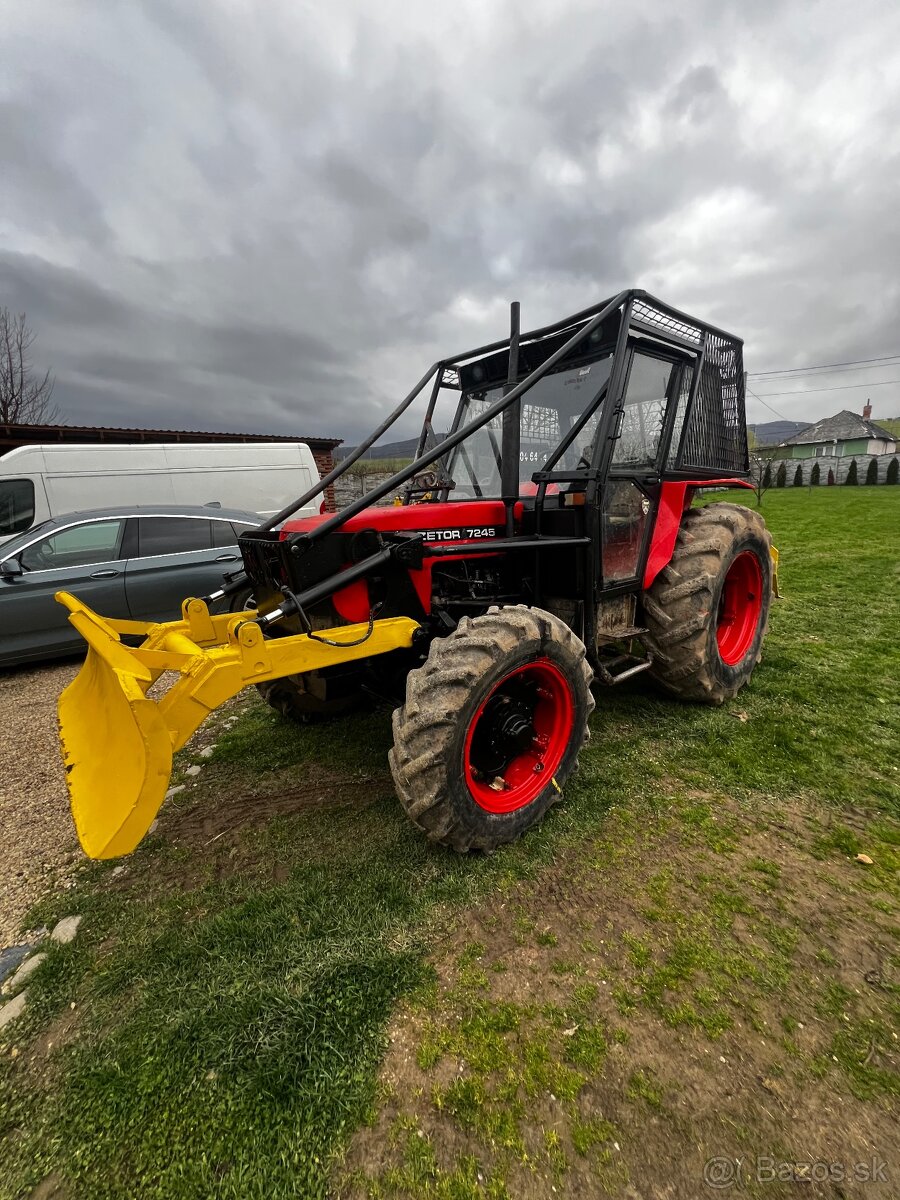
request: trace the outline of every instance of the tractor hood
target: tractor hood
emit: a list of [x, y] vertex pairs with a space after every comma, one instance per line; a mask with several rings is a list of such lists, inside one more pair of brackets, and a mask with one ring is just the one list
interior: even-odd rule
[[[433, 535], [427, 541], [466, 541], [503, 535], [505, 523], [505, 508], [502, 500], [467, 500], [438, 503], [427, 502], [405, 506], [373, 506], [348, 519], [341, 529], [349, 533], [372, 529], [382, 532], [422, 532]], [[333, 517], [332, 513], [286, 521], [281, 532], [283, 537], [293, 533], [307, 533]], [[522, 505], [520, 501], [516, 506], [515, 515], [517, 520], [521, 517]]]

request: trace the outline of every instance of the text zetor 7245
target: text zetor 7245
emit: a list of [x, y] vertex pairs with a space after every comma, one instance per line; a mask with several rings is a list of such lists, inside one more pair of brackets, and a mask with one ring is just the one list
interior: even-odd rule
[[[71, 595], [58, 595], [90, 646], [85, 666], [60, 699], [60, 725], [74, 817], [86, 853], [103, 858], [131, 852], [148, 829], [166, 794], [173, 756], [212, 710], [251, 683], [283, 715], [307, 722], [335, 715], [374, 695], [395, 704], [390, 767], [401, 804], [429, 839], [462, 851], [493, 848], [519, 836], [559, 800], [588, 734], [593, 682], [611, 685], [645, 670], [667, 691], [684, 699], [719, 705], [746, 684], [760, 657], [778, 560], [759, 514], [728, 502], [691, 508], [697, 488], [745, 484], [748, 466], [741, 340], [633, 289], [543, 329], [520, 334], [516, 303], [508, 338], [436, 363], [372, 436], [290, 508], [240, 539], [244, 569], [210, 598], [185, 600], [180, 621], [153, 626], [100, 618]], [[426, 410], [415, 460], [372, 492], [336, 513], [291, 520], [291, 515], [351, 466], [421, 395]], [[147, 692], [166, 670], [178, 680], [156, 701]], [[434, 431], [444, 419], [452, 432], [439, 439]]]

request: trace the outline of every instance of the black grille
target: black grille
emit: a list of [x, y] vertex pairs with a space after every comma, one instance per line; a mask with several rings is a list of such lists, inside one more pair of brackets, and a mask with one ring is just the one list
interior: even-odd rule
[[632, 325], [641, 325], [651, 332], [656, 331], [667, 336], [683, 341], [697, 348], [701, 345], [703, 333], [699, 325], [686, 321], [682, 317], [670, 314], [641, 299], [636, 299], [633, 304], [632, 313]]
[[286, 569], [286, 547], [279, 532], [254, 529], [241, 535], [239, 541], [244, 569], [253, 587], [258, 605], [265, 610], [276, 605], [282, 598], [282, 589], [288, 585], [288, 577]]
[[689, 412], [681, 450], [681, 466], [686, 467], [741, 474], [748, 470], [742, 347], [740, 342], [707, 332], [705, 336], [705, 354]]

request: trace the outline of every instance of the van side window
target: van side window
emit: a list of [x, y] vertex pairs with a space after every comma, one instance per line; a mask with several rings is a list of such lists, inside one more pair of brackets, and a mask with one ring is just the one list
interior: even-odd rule
[[33, 482], [29, 479], [0, 480], [0, 536], [6, 536], [25, 531], [33, 524], [35, 512], [35, 495]]
[[211, 540], [210, 521], [198, 518], [158, 516], [159, 517], [140, 517], [138, 523], [138, 531], [139, 556], [144, 557], [209, 550], [212, 544]]

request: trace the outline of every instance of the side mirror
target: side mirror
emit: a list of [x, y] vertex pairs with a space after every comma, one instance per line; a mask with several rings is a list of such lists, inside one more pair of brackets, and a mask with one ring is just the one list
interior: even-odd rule
[[15, 559], [7, 559], [0, 562], [0, 576], [7, 579], [20, 576], [24, 573], [21, 564]]

